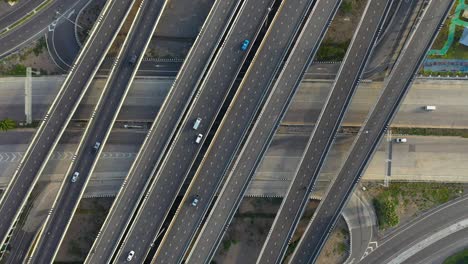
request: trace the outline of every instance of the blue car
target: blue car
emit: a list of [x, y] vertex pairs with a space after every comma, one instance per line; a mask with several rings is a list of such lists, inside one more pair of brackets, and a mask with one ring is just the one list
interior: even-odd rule
[[241, 49], [243, 51], [247, 50], [248, 46], [250, 42], [250, 41], [246, 39], [247, 40], [244, 40], [242, 44]]

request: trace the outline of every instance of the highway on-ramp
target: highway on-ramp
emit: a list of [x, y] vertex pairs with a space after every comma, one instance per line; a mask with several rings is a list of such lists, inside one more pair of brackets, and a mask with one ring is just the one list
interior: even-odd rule
[[[163, 0], [142, 1], [134, 18], [128, 34], [121, 48], [114, 67], [111, 72], [91, 119], [86, 128], [77, 150], [63, 182], [52, 208], [41, 232], [31, 258], [31, 263], [48, 263], [53, 261], [83, 194], [92, 172], [104, 147], [117, 116], [125, 99], [138, 67], [155, 30], [167, 1]], [[79, 176], [74, 182], [71, 177], [78, 172]]]
[[86, 43], [68, 75], [28, 148], [0, 202], [0, 245], [4, 243], [13, 225], [26, 201], [55, 146], [58, 142], [80, 101], [90, 84], [97, 70], [121, 26], [127, 14], [132, 0], [109, 0], [102, 12]]
[[[332, 1], [320, 0], [315, 2], [315, 6], [310, 13], [285, 65], [274, 85], [270, 95], [267, 99], [265, 105], [261, 111], [258, 119], [242, 149], [226, 182], [193, 247], [188, 257], [188, 263], [207, 263], [212, 259], [222, 239], [224, 233], [237, 210], [252, 177], [272, 139], [274, 134], [292, 99], [303, 75], [315, 54], [330, 22], [334, 15], [341, 1]], [[197, 186], [206, 186], [204, 177], [211, 177], [202, 170], [199, 176], [194, 179], [191, 189], [197, 189]], [[179, 212], [185, 223], [197, 220], [193, 227], [199, 227], [201, 220], [199, 215], [195, 216], [187, 213], [183, 214]], [[237, 105], [234, 105], [231, 111], [226, 115], [224, 123], [229, 124], [229, 119], [235, 119], [239, 110]], [[233, 129], [226, 125], [227, 132], [221, 126], [220, 137], [235, 138]], [[212, 158], [208, 152], [206, 160], [210, 162]], [[186, 206], [179, 209], [186, 211], [190, 210]], [[214, 195], [215, 188], [208, 195]], [[201, 205], [209, 206], [209, 202], [203, 203]], [[226, 172], [223, 170], [215, 174], [220, 174]], [[221, 163], [221, 161], [213, 161], [213, 163]], [[296, 4], [292, 0], [289, 4]], [[213, 145], [217, 143], [215, 138]], [[232, 102], [238, 104], [242, 102]], [[187, 239], [181, 236], [180, 238]], [[187, 219], [194, 218], [194, 220]]]
[[[239, 2], [232, 0], [227, 1], [216, 1], [196, 40], [158, 113], [128, 174], [92, 247], [85, 261], [87, 263], [107, 263], [111, 261], [118, 248], [121, 240], [124, 236], [126, 229], [130, 224], [140, 202], [143, 198], [147, 189], [150, 184], [153, 173], [164, 156], [165, 152], [183, 117], [185, 112], [196, 93], [198, 86], [214, 55], [233, 18]], [[140, 252], [134, 258], [139, 259]]]
[[327, 99], [317, 122], [311, 134], [297, 171], [277, 214], [256, 263], [281, 263], [290, 240], [309, 200], [309, 195], [320, 172], [322, 166], [337, 133], [358, 83], [374, 45], [390, 5], [391, 1], [387, 0], [369, 0], [360, 22], [355, 32], [332, 89]]
[[[149, 190], [148, 194], [139, 211], [119, 252], [116, 261], [120, 263], [125, 261], [127, 255], [131, 250], [135, 251], [136, 262], [143, 260], [149, 252], [152, 243], [161, 228], [168, 213], [177, 196], [198, 153], [225, 101], [236, 80], [238, 74], [247, 57], [250, 47], [254, 46], [255, 40], [263, 27], [273, 4], [272, 0], [248, 0], [243, 3], [223, 44], [204, 80], [196, 99], [183, 120], [180, 131], [176, 136], [163, 163], [155, 175], [155, 180]], [[249, 39], [250, 43], [246, 49], [242, 51], [241, 46], [245, 39]], [[197, 118], [201, 118], [201, 122], [197, 130], [192, 129]], [[198, 145], [195, 141], [199, 133], [205, 135]], [[147, 166], [147, 162], [140, 165]]]
[[343, 208], [353, 191], [374, 152], [403, 99], [419, 68], [438, 31], [453, 3], [451, 0], [431, 0], [427, 5], [410, 37], [386, 82], [384, 89], [353, 145], [345, 162], [338, 175], [328, 190], [327, 194], [320, 204], [292, 256], [291, 263], [310, 263], [316, 260], [323, 245], [336, 222]]

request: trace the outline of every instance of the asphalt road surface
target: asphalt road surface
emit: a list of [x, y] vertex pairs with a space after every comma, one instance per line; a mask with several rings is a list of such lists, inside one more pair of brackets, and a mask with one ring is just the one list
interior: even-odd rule
[[367, 5], [341, 67], [336, 80], [314, 129], [310, 137], [300, 165], [276, 216], [256, 263], [281, 263], [290, 240], [309, 200], [309, 194], [324, 162], [353, 95], [381, 28], [391, 2], [387, 0], [370, 0]]
[[376, 105], [353, 145], [349, 155], [337, 177], [329, 189], [328, 194], [319, 206], [294, 252], [291, 261], [293, 263], [310, 263], [316, 259], [328, 235], [335, 224], [341, 211], [359, 180], [387, 127], [391, 121], [414, 77], [427, 51], [435, 38], [437, 31], [454, 1], [448, 0], [434, 0], [429, 2], [426, 11], [411, 36], [387, 81], [386, 86]]
[[[292, 51], [269, 96], [249, 137], [244, 145], [226, 182], [192, 249], [187, 261], [191, 263], [206, 263], [211, 260], [220, 242], [225, 231], [237, 209], [251, 179], [274, 134], [276, 129], [286, 110], [304, 73], [315, 54], [326, 31], [329, 22], [334, 15], [341, 1], [324, 1], [315, 1], [315, 6], [309, 15]], [[199, 227], [215, 193], [216, 193], [222, 178], [212, 179], [212, 175], [221, 175], [225, 173], [233, 157], [226, 158], [218, 152], [208, 152], [205, 156], [205, 161], [190, 188], [193, 195], [203, 189], [203, 197], [208, 196], [207, 201], [201, 201], [196, 211], [184, 204], [179, 210], [177, 221], [172, 228], [177, 235], [173, 235], [178, 241], [171, 237], [172, 245], [186, 241], [190, 241], [195, 232]], [[227, 114], [223, 123], [227, 125], [221, 127], [218, 135], [212, 144], [221, 148], [226, 148], [226, 155], [233, 155], [237, 149], [225, 147], [226, 143], [222, 142], [217, 142], [218, 138], [236, 139], [238, 145], [242, 138], [231, 125], [236, 123], [239, 116], [247, 116], [246, 120], [250, 120], [255, 111], [245, 113], [243, 108], [246, 103], [240, 99]], [[285, 11], [282, 18], [296, 17], [296, 25], [304, 22], [301, 15]], [[191, 237], [181, 234], [181, 224], [193, 227], [188, 233]], [[283, 2], [286, 7], [299, 5], [295, 1]], [[270, 80], [266, 79], [264, 83], [258, 83], [266, 88]], [[209, 165], [204, 169], [205, 164], [216, 164], [219, 168], [213, 168]], [[292, 24], [284, 22], [278, 17], [278, 24]], [[258, 79], [255, 75], [246, 75], [247, 78]], [[248, 128], [250, 122], [245, 122], [244, 130]], [[207, 182], [215, 181], [215, 183], [207, 186]], [[164, 253], [170, 249], [162, 247]], [[306, 6], [298, 9], [307, 10]], [[170, 229], [166, 235], [170, 237]], [[251, 98], [253, 94], [244, 97]], [[223, 164], [223, 158], [228, 161]], [[260, 90], [261, 86], [253, 90]], [[189, 242], [185, 242], [185, 249]], [[250, 106], [255, 109], [255, 105]], [[184, 228], [185, 233], [188, 228]], [[274, 28], [270, 31], [275, 32]]]
[[[379, 241], [378, 247], [366, 256], [354, 263], [368, 264], [379, 263], [385, 264], [397, 261], [403, 263], [442, 263], [445, 258], [452, 254], [454, 249], [456, 250], [468, 246], [467, 228], [454, 232], [450, 229], [460, 224], [460, 222], [468, 219], [468, 195], [457, 199], [435, 208], [427, 212], [398, 228]], [[438, 232], [440, 235], [435, 236]]]
[[[149, 191], [146, 199], [143, 203], [137, 216], [119, 253], [118, 262], [124, 261], [129, 251], [134, 250], [138, 256], [137, 261], [145, 258], [148, 251], [173, 203], [203, 143], [204, 138], [200, 144], [194, 143], [198, 133], [207, 135], [227, 96], [233, 85], [250, 49], [263, 26], [273, 1], [269, 0], [247, 0], [243, 4], [223, 44], [204, 81], [195, 101], [184, 120], [180, 131], [174, 140], [163, 164], [156, 174], [156, 179]], [[250, 39], [250, 44], [246, 51], [241, 50], [241, 45], [245, 39]], [[198, 118], [203, 119], [196, 132], [193, 128], [194, 121]], [[147, 166], [143, 162], [141, 166]]]
[[47, 31], [49, 26], [57, 19], [68, 14], [77, 5], [82, 1], [87, 1], [85, 0], [55, 0], [21, 25], [14, 28], [0, 36], [0, 59], [16, 51], [25, 45], [38, 38]]
[[[232, 102], [230, 107], [221, 124], [191, 184], [179, 207], [176, 215], [173, 219], [153, 259], [152, 263], [180, 263], [194, 236], [227, 170], [261, 103], [266, 94], [272, 89], [272, 81], [276, 75], [293, 41], [298, 33], [299, 29], [312, 5], [312, 1], [291, 0], [282, 2], [256, 54]], [[201, 199], [195, 209], [191, 204], [193, 198], [198, 195]]]
[[22, 18], [29, 13], [37, 8], [42, 3], [48, 1], [42, 0], [30, 0], [28, 1], [20, 1], [15, 4], [16, 5], [10, 6], [5, 3], [1, 3], [0, 7], [5, 9], [0, 11], [0, 32], [7, 28]]
[[[131, 169], [115, 200], [106, 220], [101, 229], [86, 260], [86, 263], [107, 262], [111, 261], [124, 234], [149, 184], [153, 171], [161, 160], [167, 147], [176, 130], [180, 120], [197, 90], [201, 78], [206, 70], [222, 38], [225, 33], [238, 5], [238, 1], [217, 1], [211, 11], [181, 70], [163, 104]], [[139, 252], [135, 256], [136, 261], [145, 257]]]
[[130, 5], [128, 0], [117, 0], [112, 2], [108, 9], [102, 15], [102, 21], [92, 34], [88, 40], [75, 64], [75, 66], [68, 76], [44, 120], [38, 130], [11, 181], [0, 202], [0, 244], [3, 244], [8, 233], [33, 187], [47, 159], [64, 130], [70, 118], [93, 77], [112, 41], [119, 29]]
[[[97, 161], [96, 156], [101, 153], [119, 110], [137, 70], [139, 60], [143, 55], [157, 25], [165, 4], [164, 0], [157, 1], [146, 1], [139, 7], [140, 11], [136, 17], [124, 43], [114, 70], [110, 76], [108, 82], [103, 91], [103, 96], [96, 109], [94, 118], [88, 126], [78, 148], [76, 158], [68, 170], [69, 176], [65, 178], [52, 210], [51, 214], [48, 218], [32, 257], [32, 263], [47, 263], [52, 262], [69, 225], [88, 182], [89, 176], [92, 172]], [[70, 178], [75, 171], [80, 173], [77, 182], [72, 182]], [[98, 141], [100, 145], [99, 150], [93, 148]]]

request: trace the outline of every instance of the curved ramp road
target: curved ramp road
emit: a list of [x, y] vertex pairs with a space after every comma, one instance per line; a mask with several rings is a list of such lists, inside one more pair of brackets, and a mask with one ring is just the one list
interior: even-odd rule
[[410, 37], [388, 79], [384, 89], [374, 108], [368, 116], [367, 121], [353, 144], [349, 155], [337, 177], [327, 192], [325, 198], [320, 204], [306, 230], [304, 235], [297, 246], [290, 263], [313, 263], [318, 256], [323, 245], [336, 222], [341, 211], [359, 180], [385, 131], [394, 116], [426, 54], [436, 36], [438, 31], [453, 3], [453, 0], [431, 0], [428, 5]]
[[132, 2], [131, 0], [109, 0], [99, 17], [97, 23], [93, 28], [89, 38], [75, 62], [72, 68], [34, 137], [33, 138], [0, 202], [0, 246], [4, 243], [8, 234], [26, 201], [46, 163], [88, 87], [124, 21]]
[[[263, 26], [269, 12], [269, 8], [273, 4], [273, 0], [247, 0], [242, 5], [231, 28], [204, 81], [201, 86], [196, 99], [184, 119], [179, 132], [176, 136], [160, 169], [156, 172], [155, 180], [147, 196], [140, 209], [135, 221], [130, 230], [119, 252], [116, 262], [121, 263], [125, 261], [127, 255], [131, 250], [135, 251], [135, 261], [139, 262], [144, 260], [150, 249], [151, 245], [162, 226], [165, 218], [169, 212], [203, 143], [197, 144], [195, 140], [198, 134], [208, 134], [210, 129], [238, 75], [246, 58], [249, 50]], [[241, 45], [245, 39], [251, 40], [251, 44], [245, 51], [241, 50]], [[203, 120], [197, 130], [193, 129], [194, 121], [199, 117]], [[146, 162], [139, 166], [150, 166]]]
[[[272, 139], [278, 125], [287, 109], [304, 73], [308, 67], [317, 50], [331, 20], [339, 6], [340, 0], [331, 1], [319, 0], [315, 4], [295, 45], [265, 104], [246, 142], [235, 163], [234, 167], [225, 184], [188, 257], [187, 263], [209, 263], [214, 255], [230, 222], [234, 216], [253, 175]], [[237, 114], [233, 111], [239, 108], [234, 105], [231, 111], [227, 114], [225, 123], [230, 124], [229, 120], [236, 119]], [[181, 208], [178, 215], [187, 222], [191, 222], [187, 217], [193, 215], [181, 212], [191, 210], [186, 206]], [[191, 189], [196, 189], [196, 185], [203, 185], [206, 179], [202, 177], [207, 175], [200, 174], [195, 180]], [[222, 126], [219, 134], [232, 139], [235, 129], [227, 135]], [[283, 4], [290, 2], [286, 5], [298, 5], [295, 1], [284, 0]], [[199, 225], [202, 219], [198, 218], [195, 227]], [[209, 160], [211, 153], [208, 153], [206, 160]], [[213, 145], [217, 143], [215, 138]]]
[[309, 200], [309, 195], [314, 183], [318, 176], [323, 162], [327, 155], [356, 88], [363, 70], [372, 50], [390, 5], [390, 0], [369, 0], [363, 15], [352, 40], [331, 91], [308, 142], [298, 169], [282, 203], [260, 253], [257, 263], [281, 263], [290, 240]]
[[[76, 157], [69, 168], [50, 213], [32, 254], [32, 263], [48, 263], [52, 262], [64, 237], [91, 175], [95, 167], [99, 156], [109, 136], [111, 129], [125, 99], [140, 62], [160, 19], [166, 0], [145, 0], [140, 5], [131, 27], [123, 44], [115, 65], [111, 72], [95, 110], [77, 150]], [[70, 177], [76, 172], [80, 173], [78, 179], [73, 183]], [[97, 143], [101, 143], [99, 147], [95, 149]]]
[[[137, 209], [138, 204], [143, 198], [154, 171], [161, 160], [168, 145], [175, 132], [180, 121], [197, 90], [198, 85], [227, 29], [240, 1], [233, 0], [214, 1], [215, 2], [199, 34], [171, 88], [131, 168], [95, 241], [84, 263], [106, 263], [110, 262], [119, 244]], [[135, 259], [141, 258], [141, 253], [137, 252]]]

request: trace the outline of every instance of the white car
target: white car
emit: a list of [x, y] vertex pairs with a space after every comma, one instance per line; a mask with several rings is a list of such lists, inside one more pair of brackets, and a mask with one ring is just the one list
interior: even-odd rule
[[193, 199], [191, 205], [195, 207], [196, 207], [199, 201], [199, 195], [196, 195]]
[[405, 138], [396, 138], [395, 141], [397, 143], [406, 143], [407, 141], [407, 139]]
[[197, 138], [196, 139], [195, 141], [198, 145], [200, 143], [203, 137], [203, 134], [198, 134]]
[[135, 252], [133, 250], [129, 252], [126, 260], [129, 261], [131, 261], [134, 256]]
[[71, 180], [72, 182], [76, 182], [78, 178], [79, 174], [79, 172], [74, 172], [74, 173]]

